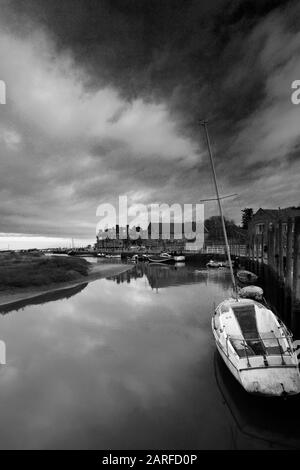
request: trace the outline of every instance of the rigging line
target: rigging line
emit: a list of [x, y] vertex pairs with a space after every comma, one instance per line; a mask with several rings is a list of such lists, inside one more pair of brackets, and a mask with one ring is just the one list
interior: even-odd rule
[[231, 274], [232, 284], [236, 299], [237, 301], [237, 288], [235, 279], [233, 269], [230, 251], [225, 223], [219, 192], [219, 188], [218, 186], [215, 167], [213, 157], [212, 151], [207, 125], [207, 120], [202, 120], [201, 124], [204, 128], [207, 146], [211, 167], [212, 174], [215, 188], [216, 196], [218, 204], [221, 220], [224, 238], [229, 265]]

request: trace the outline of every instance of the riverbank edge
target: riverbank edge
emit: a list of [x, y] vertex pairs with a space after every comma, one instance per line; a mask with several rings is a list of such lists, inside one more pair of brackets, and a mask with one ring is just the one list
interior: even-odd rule
[[34, 289], [31, 287], [23, 289], [19, 289], [18, 292], [8, 293], [0, 293], [0, 306], [3, 307], [16, 302], [24, 300], [29, 300], [36, 297], [53, 292], [60, 291], [105, 278], [118, 275], [133, 269], [133, 265], [117, 264], [98, 264], [96, 265], [91, 265], [89, 269], [90, 270], [88, 275], [77, 280], [52, 284], [47, 287], [43, 287]]

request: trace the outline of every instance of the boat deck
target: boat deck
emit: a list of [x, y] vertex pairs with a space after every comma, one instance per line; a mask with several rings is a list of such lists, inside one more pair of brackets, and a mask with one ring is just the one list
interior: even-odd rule
[[222, 324], [226, 331], [230, 342], [235, 351], [240, 358], [244, 358], [256, 356], [260, 356], [264, 357], [271, 356], [277, 356], [282, 357], [291, 353], [286, 338], [282, 337], [274, 320], [267, 309], [263, 309], [254, 301], [244, 300], [233, 304], [232, 303], [224, 302], [221, 307]]

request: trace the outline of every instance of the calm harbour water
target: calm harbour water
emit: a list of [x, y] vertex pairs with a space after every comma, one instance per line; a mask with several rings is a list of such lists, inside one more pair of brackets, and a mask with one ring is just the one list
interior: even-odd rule
[[210, 322], [214, 305], [230, 293], [230, 279], [227, 270], [198, 271], [198, 267], [165, 267], [136, 265], [132, 271], [110, 279], [104, 279], [69, 290], [63, 294], [49, 296], [14, 311], [3, 311], [0, 320], [0, 339], [5, 341], [7, 346], [7, 365], [0, 368], [0, 445], [1, 449], [20, 448], [165, 449], [259, 449], [300, 447], [300, 399], [296, 397], [289, 400], [261, 399], [247, 395], [227, 370], [217, 354], [211, 331]]

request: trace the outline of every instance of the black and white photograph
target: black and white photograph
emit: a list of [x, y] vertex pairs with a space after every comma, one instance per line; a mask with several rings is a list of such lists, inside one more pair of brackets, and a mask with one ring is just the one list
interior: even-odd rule
[[300, 2], [289, 0], [0, 0], [0, 451], [91, 451], [98, 468], [110, 465], [132, 468], [144, 465], [204, 466], [201, 451], [300, 451]]

